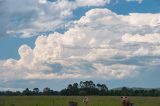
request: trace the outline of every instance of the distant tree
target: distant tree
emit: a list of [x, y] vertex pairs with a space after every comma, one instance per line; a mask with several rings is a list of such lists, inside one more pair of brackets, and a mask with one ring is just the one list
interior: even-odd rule
[[68, 95], [78, 95], [79, 93], [78, 83], [74, 83], [73, 85], [71, 84], [68, 85], [67, 89]]
[[78, 87], [78, 83], [75, 83], [74, 82], [73, 87], [77, 89]]
[[9, 96], [9, 95], [14, 96], [16, 94], [14, 92], [10, 91], [6, 91], [5, 94]]
[[101, 84], [97, 84], [96, 87], [97, 85], [98, 90], [101, 90]]
[[68, 89], [72, 89], [72, 84], [69, 84], [67, 88]]
[[101, 87], [101, 94], [103, 95], [107, 95], [108, 91], [108, 87], [104, 84], [102, 84]]
[[67, 88], [69, 94], [67, 95], [73, 95], [73, 89], [72, 91], [73, 87], [72, 84], [69, 84]]
[[130, 90], [126, 87], [122, 87], [122, 92], [121, 90], [122, 94], [123, 95], [128, 96], [129, 95], [128, 91]]
[[27, 95], [28, 96], [32, 94], [32, 93], [27, 87], [22, 93], [23, 95]]
[[80, 90], [79, 93], [80, 96], [84, 96], [87, 95], [86, 91], [82, 90]]
[[94, 82], [92, 81], [80, 81], [79, 85], [78, 83], [69, 84], [67, 87], [68, 88], [62, 89], [59, 93], [58, 91], [54, 91], [48, 87], [44, 88], [42, 92], [39, 91], [39, 88], [34, 88], [32, 91], [27, 88], [21, 92], [19, 91], [13, 92], [15, 91], [0, 91], [0, 96], [9, 96], [24, 95], [28, 95], [26, 96], [33, 95], [63, 95], [67, 96], [72, 95], [79, 95], [83, 96], [88, 95], [98, 95], [103, 96], [107, 95], [114, 96], [146, 96], [160, 96], [160, 89], [146, 89], [140, 88], [142, 89], [131, 88], [123, 87], [118, 89], [114, 89], [108, 90], [108, 87], [104, 84], [94, 84]]
[[53, 95], [54, 93], [52, 89], [51, 91], [51, 89], [47, 87], [43, 89], [43, 94], [46, 95]]
[[38, 95], [39, 93], [39, 88], [34, 88], [33, 90], [33, 94]]
[[21, 95], [23, 94], [19, 91], [16, 91], [15, 94], [17, 96]]
[[104, 84], [98, 84], [96, 85], [98, 90], [99, 90], [99, 93], [97, 94], [102, 95], [107, 95], [108, 91], [108, 87]]
[[72, 87], [72, 89], [73, 95], [78, 95], [79, 93], [78, 83], [74, 83]]
[[68, 96], [69, 94], [69, 93], [68, 89], [63, 89], [60, 91], [60, 95], [63, 95]]
[[80, 81], [80, 88], [84, 88], [84, 84], [83, 81]]
[[95, 83], [94, 85], [93, 81], [83, 81], [85, 82], [80, 82], [80, 84], [82, 84], [84, 88], [95, 88]]

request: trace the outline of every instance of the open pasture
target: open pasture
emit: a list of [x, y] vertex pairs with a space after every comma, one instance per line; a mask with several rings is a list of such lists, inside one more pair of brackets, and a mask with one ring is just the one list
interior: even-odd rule
[[[78, 103], [78, 106], [85, 106], [83, 102], [82, 103], [83, 97], [84, 96], [1, 96], [0, 99], [0, 106], [69, 106], [69, 101], [74, 101]], [[89, 96], [89, 101], [88, 106], [122, 106], [121, 102], [121, 98], [118, 96]], [[129, 97], [131, 101], [131, 102], [135, 103], [135, 106], [160, 106], [160, 97]]]

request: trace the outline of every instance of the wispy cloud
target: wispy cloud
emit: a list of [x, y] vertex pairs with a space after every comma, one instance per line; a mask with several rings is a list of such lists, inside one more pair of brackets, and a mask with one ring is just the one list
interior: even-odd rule
[[127, 2], [131, 2], [136, 1], [134, 2], [142, 3], [144, 1], [142, 0], [126, 0]]

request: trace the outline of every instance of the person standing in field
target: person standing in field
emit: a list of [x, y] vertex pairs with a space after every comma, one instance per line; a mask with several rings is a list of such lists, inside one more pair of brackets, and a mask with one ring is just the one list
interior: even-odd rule
[[85, 105], [86, 106], [87, 106], [88, 102], [88, 97], [86, 96], [84, 96], [83, 101]]

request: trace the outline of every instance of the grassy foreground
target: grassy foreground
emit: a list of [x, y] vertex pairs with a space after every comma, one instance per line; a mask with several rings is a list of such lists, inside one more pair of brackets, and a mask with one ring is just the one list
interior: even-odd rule
[[[71, 96], [67, 97], [69, 96], [3, 96], [5, 97], [0, 97], [0, 106], [69, 106], [69, 104], [68, 102], [73, 100], [74, 101], [78, 102], [78, 106], [84, 106], [83, 102], [82, 101], [83, 97], [81, 96], [74, 96], [76, 97]], [[117, 96], [118, 97], [106, 96], [89, 96], [89, 101], [88, 106], [122, 106], [121, 103], [121, 98]], [[135, 102], [135, 106], [160, 106], [160, 97], [130, 97], [130, 99], [134, 104]]]

